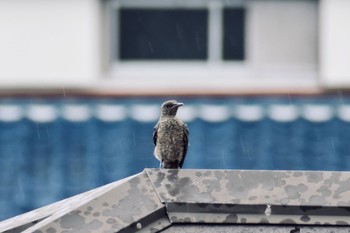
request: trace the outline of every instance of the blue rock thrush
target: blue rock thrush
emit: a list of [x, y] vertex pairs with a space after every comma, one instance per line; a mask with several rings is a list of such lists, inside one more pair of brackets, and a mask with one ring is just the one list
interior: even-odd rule
[[177, 118], [176, 115], [178, 108], [183, 105], [174, 100], [170, 100], [163, 103], [161, 107], [161, 112], [159, 120], [154, 128], [153, 136], [153, 140], [155, 145], [154, 154], [156, 158], [160, 161], [160, 168], [182, 168], [187, 151], [188, 147], [188, 139], [189, 133], [187, 125]]

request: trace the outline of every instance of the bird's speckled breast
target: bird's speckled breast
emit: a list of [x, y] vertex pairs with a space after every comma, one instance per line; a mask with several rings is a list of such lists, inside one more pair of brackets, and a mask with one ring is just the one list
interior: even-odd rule
[[161, 119], [159, 123], [158, 134], [157, 145], [155, 149], [155, 153], [156, 157], [160, 158], [166, 161], [174, 161], [178, 160], [178, 161], [182, 160], [184, 152], [184, 139], [185, 135], [184, 130], [184, 123], [175, 117], [167, 118]]

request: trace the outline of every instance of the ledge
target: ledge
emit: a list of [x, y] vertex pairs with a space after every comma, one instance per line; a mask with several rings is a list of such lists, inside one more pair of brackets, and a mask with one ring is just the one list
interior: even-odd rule
[[350, 224], [350, 203], [349, 199], [350, 189], [350, 172], [278, 171], [230, 170], [185, 170], [145, 169], [142, 173], [53, 204], [4, 221], [0, 223], [0, 229], [10, 232], [81, 232], [157, 232], [175, 224], [185, 223], [198, 224], [247, 224], [300, 225], [319, 226], [323, 225], [342, 226]]

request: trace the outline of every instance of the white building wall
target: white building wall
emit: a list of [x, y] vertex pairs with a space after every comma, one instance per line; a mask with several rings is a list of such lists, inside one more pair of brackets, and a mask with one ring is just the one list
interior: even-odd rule
[[296, 72], [314, 70], [317, 64], [318, 48], [318, 40], [317, 36], [318, 28], [318, 10], [316, 1], [276, 0], [265, 1], [257, 0], [250, 3], [249, 13], [248, 28], [249, 32], [248, 37], [250, 48], [250, 56], [251, 62], [255, 68], [276, 68], [280, 70], [293, 70]]
[[0, 86], [10, 86], [23, 87], [33, 86], [35, 87], [65, 85], [86, 84], [98, 77], [100, 73], [100, 56], [99, 39], [100, 33], [98, 33], [99, 21], [99, 0], [0, 0]]
[[[104, 87], [103, 83], [110, 87], [110, 82], [102, 81], [101, 77], [103, 73], [102, 69], [108, 58], [108, 48], [101, 46], [103, 37], [102, 28], [106, 26], [102, 20], [101, 9], [105, 1], [97, 0], [0, 0], [0, 88], [15, 87], [96, 87], [96, 83]], [[295, 6], [292, 1], [275, 0], [263, 1], [252, 1], [250, 16], [247, 23], [253, 28], [247, 29], [250, 37], [248, 43], [248, 56], [249, 68], [258, 69], [278, 63], [300, 67], [318, 66], [320, 78], [324, 87], [350, 87], [350, 31], [349, 27], [350, 17], [350, 0], [319, 0], [319, 23], [313, 21], [316, 11], [312, 2], [303, 4], [297, 0]], [[304, 37], [296, 34], [290, 34], [288, 30], [276, 32], [274, 27], [264, 28], [264, 25], [279, 25], [279, 19], [272, 21], [267, 15], [271, 14], [282, 17], [286, 14], [295, 15], [296, 21], [288, 22], [292, 31], [302, 33], [313, 25], [319, 29], [319, 41], [318, 52], [313, 41], [304, 43]], [[298, 14], [310, 16], [310, 20], [304, 24], [298, 20]], [[293, 7], [293, 11], [287, 12], [289, 3]], [[239, 86], [236, 81], [230, 79], [229, 82], [234, 82], [232, 86]], [[275, 42], [277, 36], [282, 36], [282, 40]], [[250, 82], [244, 78], [244, 82], [249, 82], [244, 86], [250, 87]], [[290, 45], [287, 40], [293, 40], [296, 44]], [[280, 55], [285, 52], [290, 54], [286, 57]], [[116, 82], [112, 82], [117, 86], [123, 86]], [[285, 75], [292, 76], [293, 71]], [[223, 86], [227, 86], [223, 80]]]
[[320, 3], [320, 54], [321, 52], [320, 61], [320, 75], [324, 86], [341, 88], [342, 87], [350, 87], [350, 0], [321, 0]]

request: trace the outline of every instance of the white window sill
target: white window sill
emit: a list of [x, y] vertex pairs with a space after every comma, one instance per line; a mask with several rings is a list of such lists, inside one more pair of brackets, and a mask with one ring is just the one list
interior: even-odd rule
[[190, 62], [181, 64], [182, 65], [163, 62], [151, 63], [138, 63], [127, 62], [117, 66], [109, 73], [104, 75], [58, 78], [45, 79], [41, 77], [30, 79], [4, 79], [0, 80], [0, 89], [7, 90], [54, 89], [60, 90], [64, 88], [67, 92], [74, 90], [100, 94], [124, 94], [139, 95], [145, 94], [158, 95], [197, 94], [249, 94], [264, 93], [268, 94], [281, 93], [301, 93], [320, 92], [320, 83], [316, 69], [308, 67], [285, 67], [277, 69], [275, 68], [254, 68], [248, 67], [243, 63], [223, 63], [219, 64], [213, 63]]
[[179, 93], [183, 92], [206, 93], [217, 93], [250, 92], [266, 92], [311, 91], [317, 91], [319, 87], [319, 83], [316, 69], [309, 67], [285, 67], [277, 69], [275, 68], [254, 69], [250, 68], [239, 62], [233, 63], [211, 63], [191, 62], [179, 64], [171, 63], [146, 63], [128, 62], [114, 67], [110, 75], [99, 82], [98, 86], [107, 90], [111, 89], [123, 91], [127, 90], [131, 90], [143, 92]]

